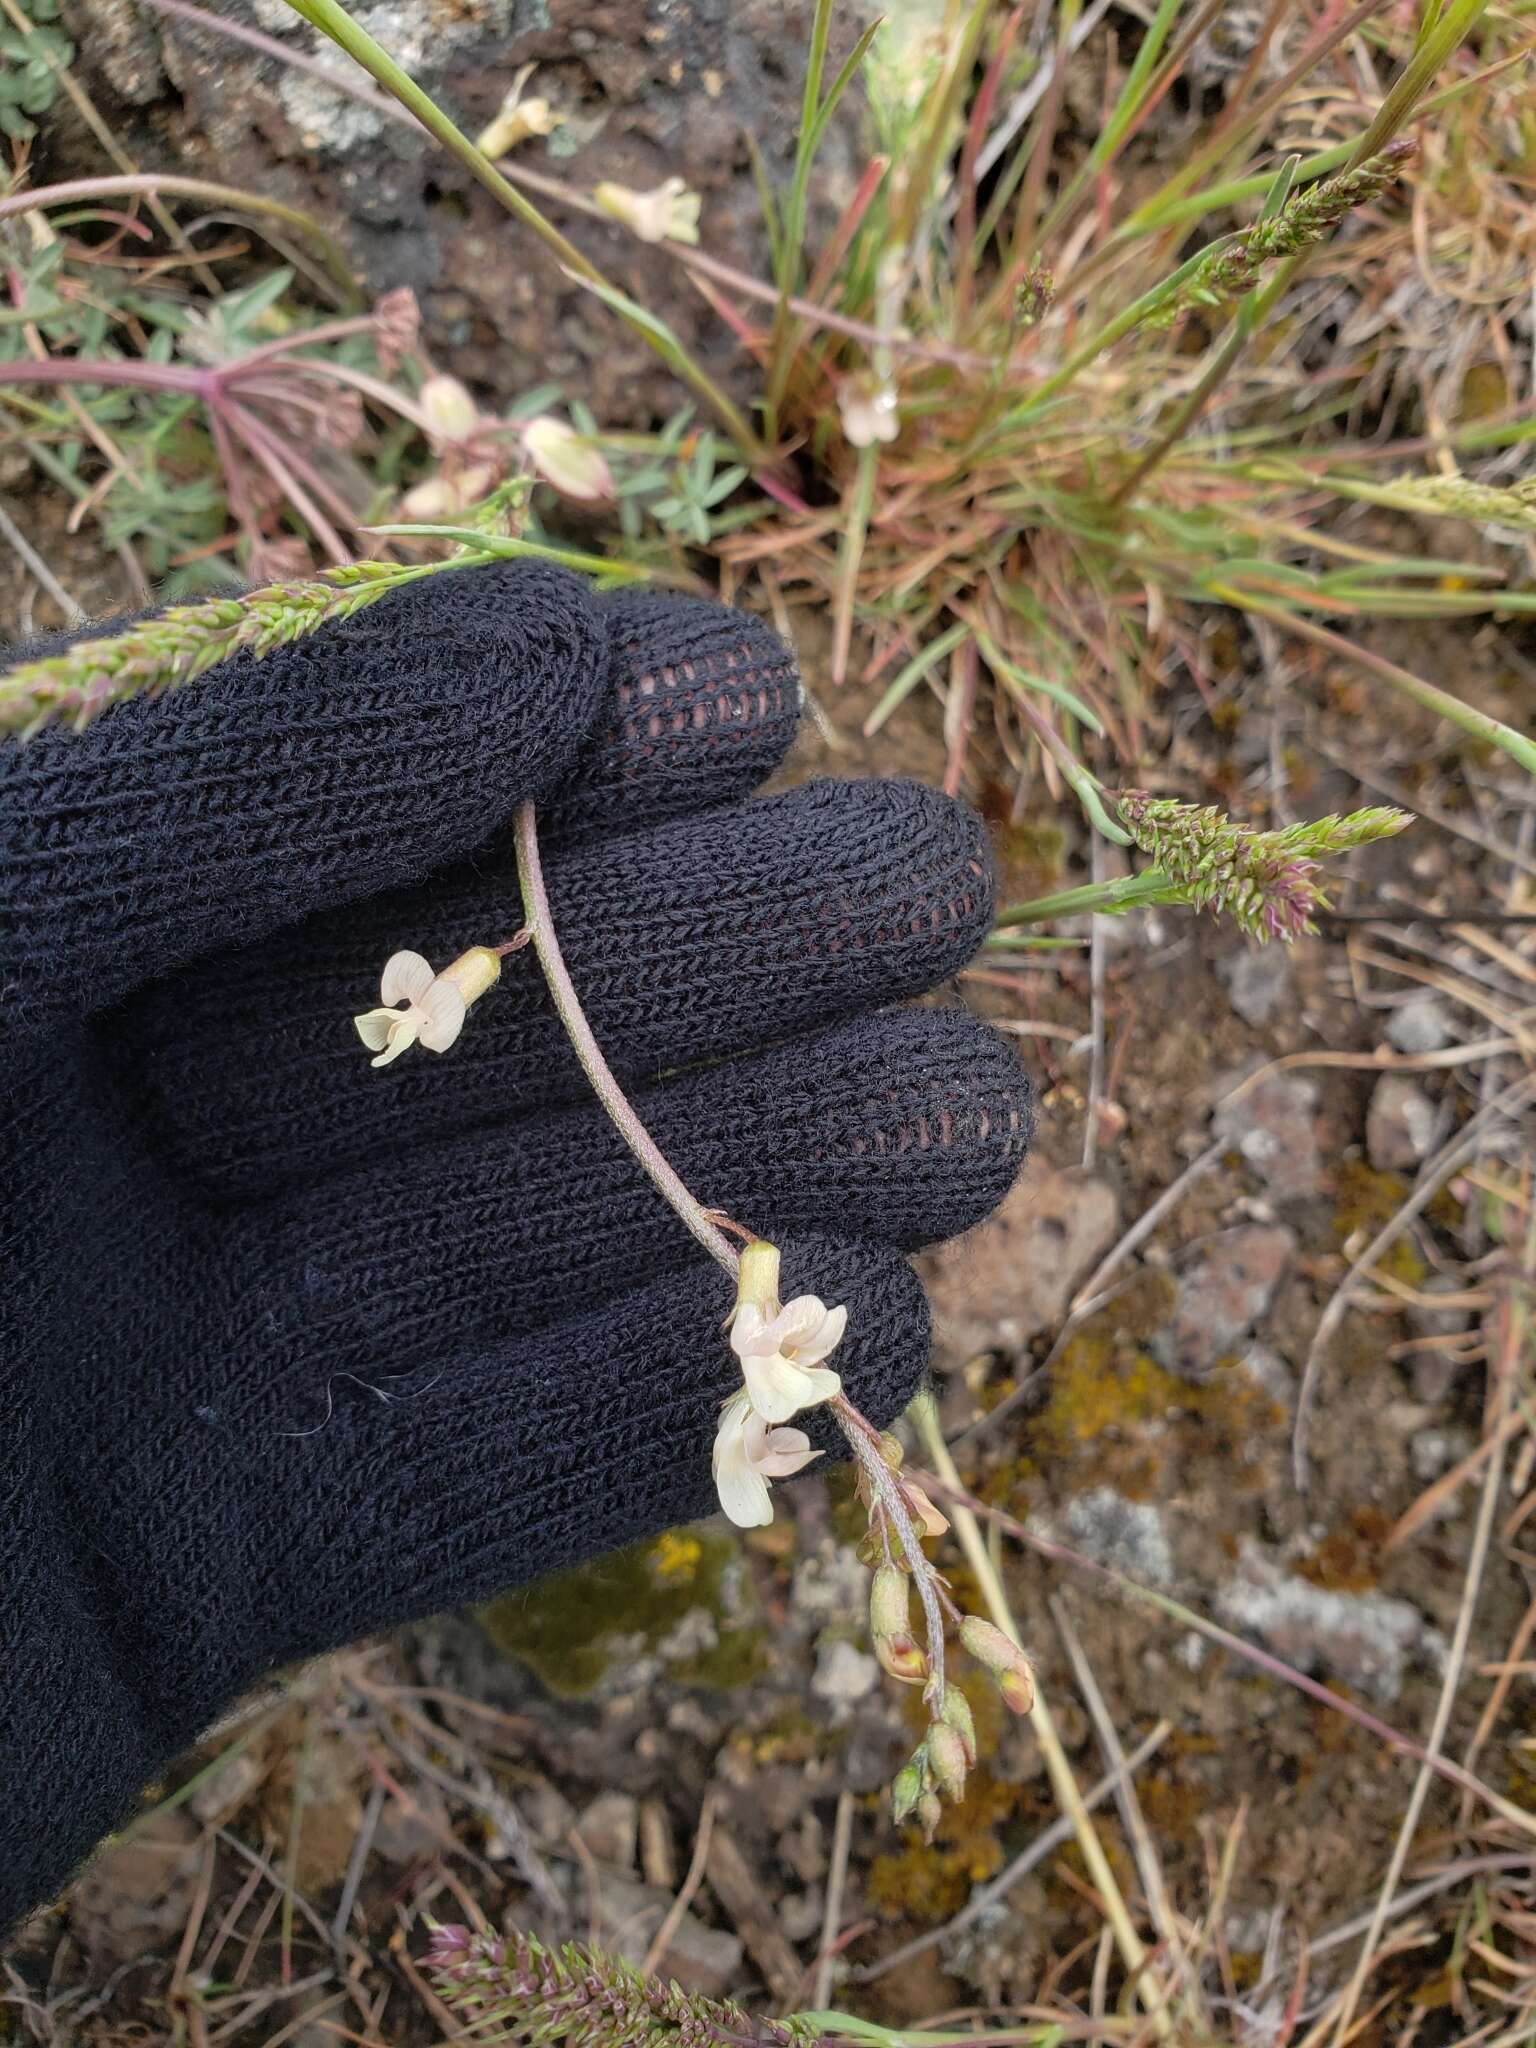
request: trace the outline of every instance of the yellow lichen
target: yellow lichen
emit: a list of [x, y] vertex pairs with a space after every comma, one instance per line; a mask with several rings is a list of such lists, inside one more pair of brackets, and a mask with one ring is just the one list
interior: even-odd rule
[[[1410, 1193], [1408, 1182], [1397, 1174], [1379, 1171], [1362, 1159], [1347, 1160], [1335, 1171], [1333, 1228], [1345, 1252], [1358, 1252], [1399, 1212]], [[1406, 1234], [1398, 1238], [1378, 1264], [1379, 1271], [1406, 1286], [1418, 1287], [1426, 1276], [1425, 1262]]]
[[1260, 1439], [1284, 1421], [1279, 1406], [1257, 1381], [1228, 1363], [1194, 1384], [1164, 1368], [1146, 1345], [1172, 1318], [1176, 1288], [1169, 1274], [1146, 1268], [1122, 1294], [1072, 1335], [1053, 1369], [1048, 1400], [1029, 1426], [1028, 1443], [1040, 1468], [1059, 1475], [1079, 1462], [1095, 1484], [1109, 1484], [1129, 1499], [1155, 1498], [1166, 1489], [1169, 1458], [1219, 1458], [1238, 1482], [1254, 1470]]

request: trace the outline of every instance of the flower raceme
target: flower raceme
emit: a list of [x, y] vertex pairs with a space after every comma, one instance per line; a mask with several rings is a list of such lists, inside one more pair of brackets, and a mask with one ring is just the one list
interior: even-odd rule
[[501, 959], [488, 947], [473, 947], [437, 975], [424, 957], [411, 950], [396, 951], [385, 964], [380, 985], [380, 1006], [353, 1019], [362, 1043], [377, 1055], [370, 1063], [374, 1067], [386, 1066], [417, 1042], [437, 1054], [445, 1051], [459, 1038], [469, 1006], [497, 982], [501, 972]]
[[817, 1455], [803, 1431], [781, 1427], [795, 1414], [840, 1395], [841, 1377], [821, 1363], [842, 1339], [848, 1318], [844, 1306], [829, 1308], [815, 1296], [801, 1296], [781, 1305], [778, 1299], [780, 1256], [777, 1246], [755, 1239], [745, 1247], [739, 1265], [737, 1302], [730, 1321], [730, 1343], [743, 1371], [744, 1387], [723, 1406], [711, 1463], [723, 1510], [740, 1527], [769, 1524], [773, 1516], [768, 1480], [798, 1472]]

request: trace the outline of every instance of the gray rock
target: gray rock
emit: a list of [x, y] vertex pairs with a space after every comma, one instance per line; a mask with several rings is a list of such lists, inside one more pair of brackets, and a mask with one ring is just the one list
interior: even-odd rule
[[1457, 1035], [1453, 1021], [1443, 1000], [1429, 990], [1415, 994], [1391, 1012], [1386, 1027], [1386, 1035], [1392, 1047], [1404, 1053], [1417, 1056], [1440, 1050], [1453, 1043]]
[[819, 1646], [817, 1667], [810, 1681], [811, 1692], [838, 1707], [847, 1708], [876, 1690], [880, 1677], [880, 1668], [875, 1658], [861, 1651], [844, 1637], [824, 1642]]
[[955, 1368], [985, 1350], [1017, 1351], [1038, 1334], [1059, 1324], [1075, 1287], [1114, 1239], [1119, 1221], [1118, 1197], [1106, 1182], [1072, 1171], [1062, 1171], [1035, 1156], [993, 1217], [965, 1236], [920, 1263], [933, 1312], [939, 1365]]
[[819, 1888], [801, 1892], [789, 1892], [778, 1901], [777, 1912], [779, 1924], [787, 1939], [795, 1943], [804, 1942], [819, 1934], [824, 1913], [824, 1898]]
[[1433, 1656], [1443, 1645], [1416, 1608], [1405, 1601], [1376, 1592], [1346, 1593], [1324, 1589], [1282, 1570], [1250, 1540], [1245, 1542], [1239, 1569], [1216, 1593], [1216, 1609], [1223, 1622], [1261, 1637], [1274, 1652], [1308, 1673], [1326, 1672], [1382, 1703], [1390, 1703], [1399, 1694], [1406, 1668], [1414, 1657]]
[[[1430, 1483], [1470, 1454], [1474, 1444], [1469, 1431], [1459, 1428], [1432, 1428], [1419, 1431], [1410, 1443], [1410, 1458], [1416, 1476], [1421, 1482]], [[1448, 1504], [1453, 1513], [1460, 1503], [1453, 1502]]]
[[1384, 1074], [1374, 1088], [1368, 1109], [1366, 1128], [1367, 1152], [1372, 1165], [1383, 1172], [1415, 1168], [1435, 1147], [1441, 1125], [1440, 1110], [1414, 1079], [1404, 1074]]
[[[655, 1969], [660, 1980], [674, 1978], [686, 1989], [717, 1998], [742, 1966], [744, 1947], [737, 1935], [707, 1927], [687, 1912], [675, 1930]], [[599, 1889], [598, 1930], [599, 1945], [638, 1965], [673, 1901], [671, 1895], [656, 1888], [603, 1874]]]
[[1096, 1562], [1124, 1572], [1145, 1583], [1166, 1587], [1174, 1577], [1173, 1557], [1162, 1518], [1153, 1504], [1129, 1501], [1108, 1486], [1091, 1489], [1071, 1499], [1065, 1511], [1065, 1525], [1075, 1547]]
[[609, 1792], [599, 1796], [585, 1807], [573, 1831], [595, 1859], [624, 1872], [635, 1868], [640, 1807], [634, 1798], [620, 1792]]
[[1315, 1082], [1296, 1074], [1271, 1074], [1235, 1102], [1221, 1107], [1213, 1121], [1214, 1136], [1233, 1146], [1279, 1201], [1315, 1194], [1321, 1180], [1321, 1163], [1316, 1133], [1318, 1094]]
[[1239, 1362], [1239, 1369], [1264, 1390], [1281, 1410], [1287, 1413], [1293, 1408], [1296, 1396], [1295, 1378], [1290, 1366], [1280, 1354], [1265, 1344], [1253, 1343], [1246, 1349]]
[[1287, 949], [1282, 945], [1249, 946], [1218, 965], [1218, 972], [1226, 982], [1232, 1007], [1243, 1020], [1256, 1027], [1266, 1024], [1290, 993], [1290, 962]]
[[1178, 1304], [1171, 1332], [1154, 1340], [1154, 1348], [1162, 1352], [1170, 1369], [1198, 1379], [1240, 1348], [1243, 1340], [1265, 1312], [1295, 1250], [1295, 1237], [1281, 1226], [1253, 1224], [1230, 1229], [1207, 1241], [1194, 1261], [1180, 1277]]

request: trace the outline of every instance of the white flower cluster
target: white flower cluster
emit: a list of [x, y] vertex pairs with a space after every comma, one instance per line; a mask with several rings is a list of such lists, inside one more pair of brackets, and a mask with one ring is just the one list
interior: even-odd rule
[[847, 1308], [828, 1308], [817, 1296], [800, 1296], [781, 1306], [777, 1297], [780, 1256], [777, 1247], [757, 1239], [745, 1248], [740, 1262], [737, 1303], [730, 1322], [730, 1342], [743, 1371], [744, 1386], [724, 1404], [713, 1452], [713, 1473], [723, 1510], [740, 1527], [764, 1526], [774, 1519], [768, 1481], [798, 1472], [819, 1455], [803, 1430], [781, 1426], [797, 1413], [835, 1398], [842, 1391], [839, 1375], [821, 1365], [845, 1334]]

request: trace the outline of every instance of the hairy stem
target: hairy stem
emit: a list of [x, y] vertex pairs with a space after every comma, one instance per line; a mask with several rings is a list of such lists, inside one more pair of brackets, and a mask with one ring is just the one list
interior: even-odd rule
[[535, 806], [530, 802], [519, 807], [515, 826], [517, 866], [527, 928], [561, 1022], [596, 1096], [648, 1177], [699, 1244], [734, 1278], [739, 1262], [739, 1256], [671, 1166], [628, 1101], [607, 1062], [581, 1006], [567, 970], [554, 923], [542, 871]]
[[[586, 1017], [564, 961], [543, 876], [535, 806], [530, 802], [519, 807], [515, 827], [517, 865], [527, 930], [564, 1029], [598, 1099], [647, 1176], [693, 1236], [734, 1280], [739, 1263], [739, 1255], [663, 1154], [617, 1082]], [[902, 1543], [923, 1608], [928, 1631], [931, 1672], [927, 1687], [936, 1701], [942, 1701], [944, 1680], [944, 1626], [935, 1575], [924, 1555], [913, 1521], [881, 1450], [879, 1432], [844, 1395], [828, 1403], [872, 1492]]]

